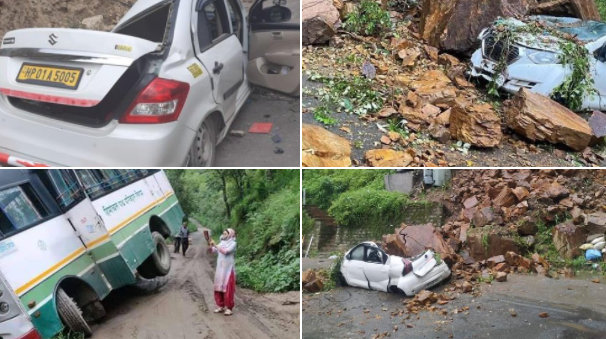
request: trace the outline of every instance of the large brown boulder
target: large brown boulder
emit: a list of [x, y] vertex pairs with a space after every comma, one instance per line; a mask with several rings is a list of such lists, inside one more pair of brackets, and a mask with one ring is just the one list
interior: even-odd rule
[[466, 0], [424, 0], [422, 9], [420, 31], [422, 38], [429, 44], [442, 50], [460, 53], [469, 52], [474, 46], [481, 30], [487, 27], [498, 17], [514, 17], [526, 15], [530, 7], [528, 0], [494, 0], [488, 1]]
[[351, 166], [351, 146], [349, 141], [321, 127], [307, 124], [303, 124], [302, 131], [303, 144], [302, 145], [302, 163], [304, 167], [347, 167]]
[[334, 6], [332, 0], [314, 0], [312, 1], [304, 1], [302, 5], [302, 41], [303, 45], [320, 44], [327, 43], [332, 36], [335, 35], [337, 27], [340, 22], [340, 16], [339, 12]]
[[558, 16], [571, 16], [583, 19], [584, 20], [601, 20], [600, 13], [594, 0], [542, 0], [530, 10], [531, 14], [553, 15]]
[[487, 148], [496, 147], [501, 141], [503, 136], [501, 128], [501, 120], [490, 104], [486, 103], [482, 104], [474, 104], [464, 107], [457, 104], [452, 108], [450, 116], [450, 132], [453, 138], [478, 147]]
[[553, 241], [554, 245], [560, 254], [566, 258], [571, 259], [580, 255], [581, 251], [578, 247], [585, 242], [587, 235], [584, 229], [575, 225], [571, 220], [564, 223], [556, 225], [553, 230]]
[[419, 254], [428, 249], [432, 249], [443, 257], [454, 252], [436, 227], [432, 223], [423, 225], [402, 225], [401, 229], [396, 229], [396, 237], [389, 236], [382, 238], [387, 244], [386, 249], [397, 253], [389, 253], [406, 257], [411, 257]]
[[410, 165], [413, 161], [413, 157], [409, 153], [402, 151], [398, 151], [390, 149], [376, 149], [367, 151], [365, 155], [365, 159], [370, 167], [406, 167]]
[[565, 107], [545, 96], [535, 93], [523, 88], [515, 97], [507, 102], [505, 112], [506, 122], [509, 128], [533, 141], [546, 141], [556, 144], [563, 144], [577, 151], [582, 151], [587, 147], [592, 139], [592, 129], [586, 121], [576, 114]]
[[492, 257], [505, 254], [510, 251], [519, 252], [519, 248], [515, 240], [515, 238], [507, 229], [497, 226], [487, 226], [479, 228], [472, 228], [467, 231], [467, 242], [470, 256], [477, 260], [483, 260]]

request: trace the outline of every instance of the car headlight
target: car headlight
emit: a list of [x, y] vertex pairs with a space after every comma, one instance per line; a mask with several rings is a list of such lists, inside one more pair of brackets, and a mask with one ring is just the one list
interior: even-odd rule
[[551, 52], [542, 51], [538, 51], [538, 52], [529, 53], [528, 56], [529, 59], [536, 64], [556, 64], [560, 63], [558, 54]]

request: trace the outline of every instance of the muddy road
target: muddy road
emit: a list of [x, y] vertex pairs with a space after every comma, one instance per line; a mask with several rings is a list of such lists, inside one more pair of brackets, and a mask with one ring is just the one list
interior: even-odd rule
[[[303, 338], [380, 338], [384, 337], [435, 338], [604, 338], [606, 331], [606, 302], [603, 297], [606, 290], [603, 276], [600, 283], [594, 283], [586, 279], [552, 279], [531, 275], [509, 275], [507, 282], [481, 285], [482, 291], [479, 296], [468, 294], [456, 295], [456, 299], [443, 306], [438, 306], [435, 312], [424, 311], [407, 316], [404, 302], [409, 299], [399, 295], [354, 288], [338, 288], [329, 292], [303, 295]], [[433, 290], [441, 293], [449, 285], [443, 285]], [[547, 312], [548, 317], [542, 318], [538, 314]], [[442, 310], [448, 311], [445, 315], [440, 314]]]
[[144, 289], [129, 287], [113, 292], [104, 302], [107, 312], [105, 319], [93, 327], [93, 339], [138, 338], [299, 338], [299, 291], [280, 294], [262, 294], [242, 288], [236, 288], [234, 315], [230, 317], [213, 313], [215, 306], [213, 292], [214, 265], [215, 257], [206, 253], [207, 246], [200, 231], [191, 234], [192, 244], [184, 257], [180, 254], [172, 254], [172, 267], [168, 276], [150, 284], [158, 283], [161, 287]]

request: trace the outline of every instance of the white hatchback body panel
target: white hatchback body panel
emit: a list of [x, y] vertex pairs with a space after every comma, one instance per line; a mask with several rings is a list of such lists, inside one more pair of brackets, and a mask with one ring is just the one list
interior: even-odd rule
[[[431, 288], [449, 277], [451, 273], [449, 268], [443, 261], [438, 264], [432, 251], [427, 251], [410, 260], [412, 271], [404, 275], [405, 261], [402, 257], [385, 254], [374, 242], [364, 242], [354, 247], [345, 254], [341, 266], [341, 272], [348, 285], [358, 287], [386, 292], [401, 291], [410, 296], [414, 295], [421, 290]], [[360, 261], [360, 248], [365, 248], [366, 253]], [[369, 255], [370, 252], [379, 254], [378, 260]]]

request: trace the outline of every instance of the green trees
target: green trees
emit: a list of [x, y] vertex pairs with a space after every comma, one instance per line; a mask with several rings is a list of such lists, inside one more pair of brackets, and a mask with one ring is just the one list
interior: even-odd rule
[[224, 228], [232, 227], [238, 232], [237, 269], [237, 278], [239, 286], [252, 288], [258, 291], [268, 291], [275, 292], [299, 289], [299, 170], [166, 170], [167, 174], [186, 213], [191, 217], [201, 222], [203, 226], [209, 228], [216, 239]]

